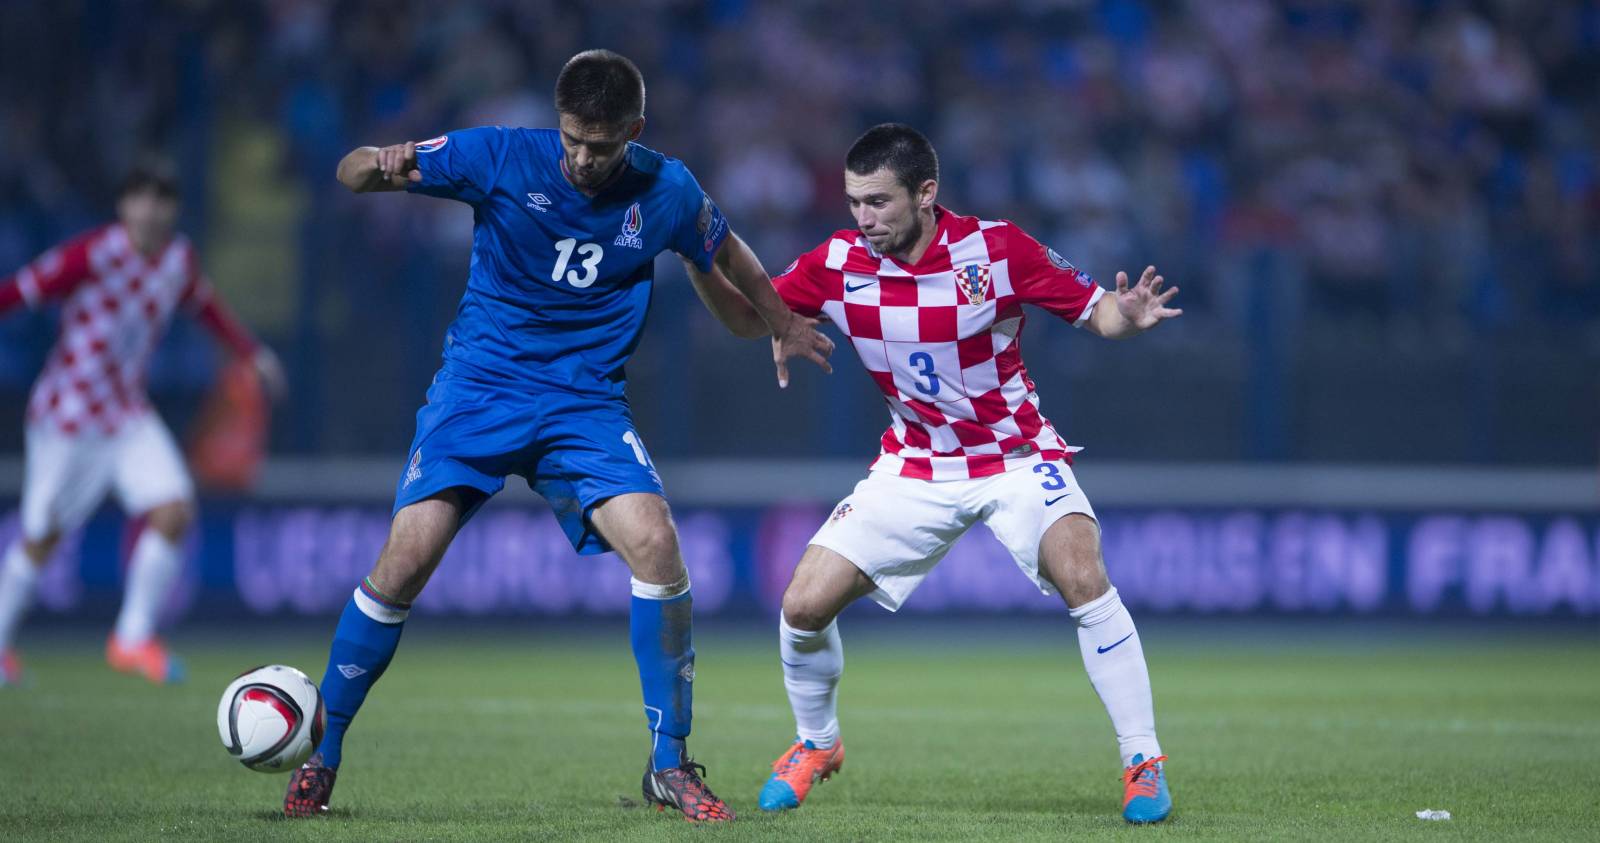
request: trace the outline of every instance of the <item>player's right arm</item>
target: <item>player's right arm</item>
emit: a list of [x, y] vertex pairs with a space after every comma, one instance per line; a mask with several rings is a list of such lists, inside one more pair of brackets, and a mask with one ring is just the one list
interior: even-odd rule
[[410, 182], [421, 182], [422, 174], [417, 164], [417, 153], [415, 141], [383, 147], [363, 146], [351, 151], [340, 162], [337, 169], [338, 181], [352, 191], [358, 193], [404, 190]]
[[454, 131], [428, 140], [381, 147], [362, 147], [352, 151], [341, 160], [337, 173], [339, 181], [354, 192], [395, 191], [401, 190], [460, 201], [475, 206], [489, 196], [508, 151], [508, 130], [498, 127], [479, 127]]
[[88, 245], [94, 233], [90, 231], [44, 253], [12, 275], [0, 281], [0, 316], [24, 305], [33, 309], [66, 296], [91, 275], [88, 253]]

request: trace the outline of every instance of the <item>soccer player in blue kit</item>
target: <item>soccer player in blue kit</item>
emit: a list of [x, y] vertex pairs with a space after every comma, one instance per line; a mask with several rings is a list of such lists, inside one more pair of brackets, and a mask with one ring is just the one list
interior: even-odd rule
[[584, 555], [615, 550], [632, 571], [631, 635], [652, 742], [642, 788], [646, 803], [677, 809], [692, 821], [729, 821], [734, 813], [703, 784], [704, 768], [687, 755], [694, 671], [690, 585], [659, 478], [632, 422], [625, 394], [624, 364], [637, 345], [651, 294], [654, 258], [663, 250], [677, 252], [697, 278], [716, 268], [756, 304], [773, 336], [780, 385], [787, 383], [786, 358], [804, 356], [826, 369], [832, 342], [784, 305], [761, 266], [682, 163], [634, 143], [644, 126], [644, 82], [631, 61], [607, 50], [576, 54], [562, 69], [554, 91], [560, 129], [472, 128], [422, 142], [355, 149], [339, 163], [338, 180], [355, 192], [402, 190], [461, 201], [474, 207], [474, 238], [467, 284], [398, 485], [390, 534], [371, 572], [354, 592], [338, 623], [322, 683], [328, 726], [316, 752], [291, 778], [284, 806], [286, 816], [314, 816], [327, 810], [348, 725], [396, 650], [407, 613], [462, 524], [515, 473], [548, 500], [573, 546]]

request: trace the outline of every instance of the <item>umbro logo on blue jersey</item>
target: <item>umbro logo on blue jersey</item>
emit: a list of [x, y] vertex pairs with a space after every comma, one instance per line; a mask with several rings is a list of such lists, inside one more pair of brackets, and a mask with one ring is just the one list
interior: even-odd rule
[[855, 292], [877, 283], [876, 279], [852, 286], [849, 282], [845, 282], [845, 292]]
[[640, 204], [636, 202], [629, 207], [624, 215], [620, 233], [614, 242], [614, 246], [619, 246], [640, 249], [644, 246], [643, 240], [639, 237], [643, 227], [643, 220]]
[[365, 669], [355, 664], [342, 664], [337, 666], [337, 670], [348, 680], [352, 680], [359, 676], [369, 672]]
[[1066, 498], [1071, 496], [1071, 492], [1057, 497], [1045, 500], [1045, 504], [1047, 507]]
[[1129, 639], [1134, 633], [1130, 632], [1129, 634], [1111, 645], [1102, 647], [1097, 647], [1097, 653], [1103, 654], [1115, 648]]
[[529, 201], [526, 206], [542, 213], [547, 212], [547, 206], [551, 205], [551, 200], [541, 193], [527, 193]]

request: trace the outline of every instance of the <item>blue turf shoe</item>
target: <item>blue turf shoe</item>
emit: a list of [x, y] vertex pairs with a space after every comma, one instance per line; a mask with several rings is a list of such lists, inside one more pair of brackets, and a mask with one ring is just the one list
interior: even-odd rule
[[1123, 779], [1125, 788], [1123, 814], [1124, 819], [1130, 823], [1143, 824], [1159, 822], [1167, 818], [1172, 808], [1172, 802], [1166, 778], [1161, 763], [1166, 760], [1166, 756], [1159, 756], [1146, 760], [1143, 754], [1136, 754], [1124, 772]]

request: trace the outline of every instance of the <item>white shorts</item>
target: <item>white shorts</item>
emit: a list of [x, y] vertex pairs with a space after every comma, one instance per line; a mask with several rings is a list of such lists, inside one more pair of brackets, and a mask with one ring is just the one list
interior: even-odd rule
[[1039, 546], [1044, 533], [1058, 518], [1075, 513], [1094, 518], [1094, 512], [1066, 462], [1044, 462], [992, 476], [970, 480], [926, 481], [883, 472], [871, 472], [837, 507], [809, 543], [838, 552], [865, 573], [878, 587], [871, 597], [890, 611], [897, 610], [963, 534], [981, 520], [1010, 552], [1019, 568], [1047, 595], [1057, 591], [1039, 572]]
[[170, 432], [154, 412], [128, 419], [115, 434], [108, 436], [83, 433], [69, 436], [43, 424], [29, 425], [25, 437], [25, 464], [20, 523], [24, 536], [34, 541], [54, 532], [68, 532], [85, 524], [109, 492], [114, 490], [124, 510], [137, 515], [163, 504], [193, 499], [193, 488], [183, 458]]

